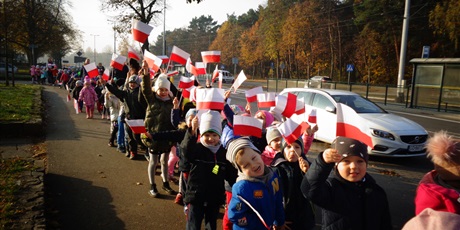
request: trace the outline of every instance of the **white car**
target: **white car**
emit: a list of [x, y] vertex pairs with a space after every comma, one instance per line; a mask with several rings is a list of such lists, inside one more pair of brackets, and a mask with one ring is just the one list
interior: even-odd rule
[[328, 143], [331, 143], [336, 137], [336, 123], [337, 121], [336, 108], [337, 103], [343, 103], [354, 109], [371, 135], [374, 146], [368, 148], [369, 154], [393, 157], [402, 157], [421, 156], [426, 154], [425, 143], [428, 138], [428, 133], [424, 128], [415, 122], [406, 118], [390, 113], [381, 108], [374, 103], [353, 92], [339, 90], [327, 89], [297, 88], [286, 88], [280, 94], [285, 95], [289, 92], [297, 95], [298, 99], [303, 98], [306, 105], [316, 109], [317, 123], [319, 129], [315, 134], [315, 139]]
[[[7, 65], [9, 66], [8, 71], [9, 73], [13, 73], [11, 72], [17, 73], [17, 69], [18, 71], [17, 67], [10, 64]], [[5, 73], [6, 71], [6, 63], [2, 62], [0, 62], [0, 73]]]

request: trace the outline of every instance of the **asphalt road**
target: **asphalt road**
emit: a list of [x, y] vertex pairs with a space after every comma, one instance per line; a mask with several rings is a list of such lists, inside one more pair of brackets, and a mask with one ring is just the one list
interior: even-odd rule
[[[96, 111], [94, 120], [85, 119], [85, 114], [75, 114], [72, 102], [66, 102], [66, 95], [65, 90], [55, 87], [45, 86], [44, 97], [48, 105], [46, 109], [48, 116], [46, 143], [48, 151], [48, 162], [47, 175], [45, 180], [46, 190], [47, 216], [50, 221], [48, 229], [185, 229], [185, 217], [182, 207], [173, 203], [175, 197], [167, 194], [160, 189], [161, 198], [153, 198], [148, 195], [149, 185], [147, 174], [147, 161], [142, 158], [135, 160], [130, 160], [113, 148], [107, 146], [109, 135], [109, 121], [100, 119]], [[432, 168], [431, 163], [424, 157], [395, 159], [371, 157], [368, 171], [387, 192], [389, 199], [394, 229], [401, 229], [404, 223], [414, 215], [413, 200], [417, 183], [424, 174]], [[315, 142], [309, 154], [309, 158], [315, 158], [317, 153], [328, 147], [325, 143]], [[244, 104], [244, 91], [240, 90], [231, 96], [233, 103]], [[157, 172], [156, 184], [161, 184], [161, 180]], [[178, 189], [176, 185], [171, 184], [174, 190]], [[219, 218], [218, 227], [222, 223]], [[224, 84], [228, 88], [230, 84]]]

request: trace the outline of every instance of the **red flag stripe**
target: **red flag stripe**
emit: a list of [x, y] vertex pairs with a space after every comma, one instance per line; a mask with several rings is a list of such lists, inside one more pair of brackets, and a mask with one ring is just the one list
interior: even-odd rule
[[187, 60], [190, 56], [190, 54], [175, 46], [174, 46], [171, 53], [170, 60], [173, 61], [174, 61], [183, 65], [186, 65], [187, 61]]
[[260, 138], [262, 137], [262, 129], [246, 124], [235, 124], [234, 123], [233, 128], [234, 135], [247, 136], [252, 136]]
[[295, 142], [305, 131], [308, 127], [308, 126], [309, 125], [304, 122], [303, 122], [295, 128], [290, 134], [285, 134], [286, 136], [283, 135], [284, 140], [285, 138], [286, 143], [291, 144]]
[[207, 101], [203, 101], [199, 102], [197, 100], [196, 105], [197, 110], [203, 109], [218, 110], [223, 110], [224, 106], [224, 102]]
[[265, 102], [258, 102], [258, 107], [261, 108], [268, 108], [272, 107], [276, 105], [275, 102], [276, 101], [267, 101]]
[[204, 63], [220, 63], [221, 51], [203, 51], [202, 53], [201, 51], [202, 58]]
[[336, 135], [338, 136], [342, 136], [351, 138], [362, 141], [362, 142], [371, 147], [373, 147], [373, 145], [372, 138], [368, 135], [364, 133], [357, 127], [353, 125], [346, 123], [338, 122], [337, 125], [337, 130]]

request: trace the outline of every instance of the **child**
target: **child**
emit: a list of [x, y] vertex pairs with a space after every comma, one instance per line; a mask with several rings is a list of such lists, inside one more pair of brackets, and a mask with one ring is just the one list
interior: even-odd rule
[[460, 140], [455, 139], [444, 131], [440, 131], [435, 133], [428, 141], [426, 145], [428, 156], [434, 164], [434, 170], [426, 174], [421, 180], [416, 192], [415, 202], [416, 216], [425, 209], [430, 208], [435, 210], [460, 214], [460, 159]]
[[87, 115], [86, 117], [87, 119], [91, 119], [93, 118], [94, 106], [97, 100], [97, 96], [96, 93], [89, 80], [85, 80], [84, 85], [84, 86], [80, 92], [79, 97], [79, 101], [83, 101], [84, 102]]
[[110, 110], [110, 116], [111, 124], [110, 128], [111, 134], [109, 141], [108, 146], [112, 147], [116, 147], [114, 143], [117, 135], [118, 129], [118, 117], [120, 110], [120, 102], [118, 98], [109, 92], [106, 92], [104, 98], [105, 96], [104, 103], [104, 107]]
[[72, 91], [72, 96], [75, 100], [76, 104], [76, 108], [77, 112], [75, 113], [81, 113], [83, 106], [83, 101], [79, 100], [79, 96], [81, 91], [83, 88], [83, 82], [81, 80], [77, 80], [75, 83], [75, 86]]
[[[366, 173], [368, 160], [367, 146], [361, 142], [354, 139], [338, 136], [332, 145], [335, 149], [327, 149], [322, 153], [319, 154], [315, 161], [307, 172], [302, 182], [301, 188], [303, 195], [307, 197], [315, 204], [322, 208], [322, 229], [392, 229], [390, 213], [386, 193], [376, 182], [370, 175]], [[333, 177], [328, 177], [330, 173], [334, 168], [334, 173]]]
[[277, 126], [271, 126], [267, 128], [266, 137], [267, 143], [268, 143], [261, 155], [263, 161], [264, 161], [265, 165], [271, 165], [272, 162], [275, 156], [281, 149], [281, 144], [282, 138], [281, 134], [278, 129]]
[[309, 167], [309, 163], [306, 158], [304, 152], [304, 147], [302, 138], [298, 138], [294, 143], [288, 144], [283, 140], [283, 148], [275, 156], [272, 162], [272, 166], [276, 168], [279, 175], [283, 194], [284, 205], [286, 226], [287, 229], [304, 229], [306, 230], [315, 228], [315, 216], [313, 208], [309, 200], [302, 195], [301, 188], [302, 180]]
[[188, 182], [185, 194], [184, 201], [187, 205], [188, 209], [186, 229], [201, 229], [201, 223], [204, 216], [206, 229], [217, 229], [216, 224], [220, 206], [223, 204], [224, 192], [224, 181], [228, 176], [232, 165], [226, 159], [226, 152], [221, 143], [220, 138], [222, 130], [220, 113], [216, 111], [208, 111], [201, 115], [199, 127], [200, 135], [199, 142], [197, 142], [198, 135], [198, 119], [196, 116], [192, 122], [192, 127], [188, 129], [180, 146], [182, 154], [191, 165], [190, 171], [188, 177]]
[[[282, 193], [279, 186], [279, 179], [277, 174], [270, 168], [265, 165], [261, 158], [259, 150], [253, 145], [249, 139], [241, 137], [230, 142], [227, 151], [227, 158], [238, 171], [239, 175], [237, 181], [232, 188], [232, 197], [228, 209], [228, 216], [233, 225], [233, 230], [242, 229], [276, 229], [284, 229], [285, 217], [283, 207]], [[260, 213], [260, 220], [256, 213]]]

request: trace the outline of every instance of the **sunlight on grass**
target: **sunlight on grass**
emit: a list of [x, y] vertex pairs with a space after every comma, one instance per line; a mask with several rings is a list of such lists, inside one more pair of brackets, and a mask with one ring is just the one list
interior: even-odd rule
[[29, 121], [35, 112], [34, 110], [38, 105], [35, 99], [40, 100], [39, 96], [36, 92], [40, 91], [40, 86], [34, 85], [27, 85], [19, 84], [14, 87], [1, 85], [0, 88], [0, 122], [23, 121]]

